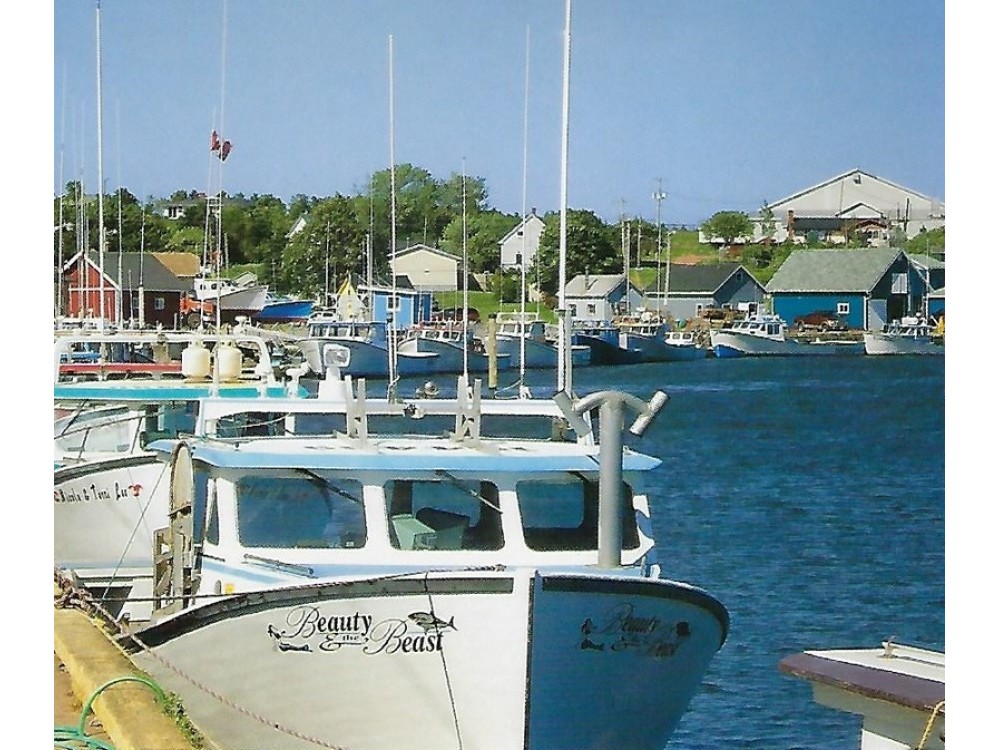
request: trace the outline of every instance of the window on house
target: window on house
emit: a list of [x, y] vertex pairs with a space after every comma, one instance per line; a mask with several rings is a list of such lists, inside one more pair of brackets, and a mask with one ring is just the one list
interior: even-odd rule
[[164, 297], [154, 297], [154, 310], [161, 311], [165, 310], [166, 305]]
[[847, 315], [850, 313], [850, 302], [837, 302], [837, 312], [838, 316]]
[[894, 294], [905, 294], [909, 293], [908, 276], [905, 272], [903, 273], [892, 273], [892, 287], [891, 292]]
[[592, 316], [596, 314], [596, 304], [591, 303], [587, 305], [587, 313]]
[[577, 307], [574, 303], [569, 306], [570, 311], [570, 315], [574, 317], [577, 315]]

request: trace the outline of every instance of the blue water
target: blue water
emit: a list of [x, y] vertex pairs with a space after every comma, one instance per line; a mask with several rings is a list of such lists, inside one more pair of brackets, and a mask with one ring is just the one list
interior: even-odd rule
[[[672, 398], [642, 439], [629, 441], [637, 449], [663, 458], [653, 499], [654, 525], [666, 576], [705, 588], [724, 603], [731, 614], [731, 632], [668, 746], [670, 750], [733, 748], [807, 749], [857, 748], [861, 731], [858, 717], [814, 704], [808, 682], [780, 674], [777, 665], [784, 656], [809, 649], [876, 646], [891, 635], [898, 642], [943, 650], [945, 631], [944, 357], [849, 357], [708, 359], [703, 361], [576, 369], [573, 378], [577, 394], [614, 387], [647, 398], [660, 388]], [[552, 372], [528, 372], [537, 395], [554, 390]], [[413, 383], [402, 382], [404, 396]]]

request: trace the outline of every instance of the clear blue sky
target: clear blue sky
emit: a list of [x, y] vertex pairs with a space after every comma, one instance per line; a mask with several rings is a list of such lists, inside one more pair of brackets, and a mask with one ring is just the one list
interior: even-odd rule
[[[389, 36], [393, 37], [395, 64], [395, 138], [397, 163], [410, 162], [441, 178], [464, 171], [486, 180], [491, 206], [518, 214], [522, 205], [526, 58], [529, 66], [527, 204], [545, 212], [559, 206], [563, 1], [451, 0], [424, 2], [341, 0], [104, 0], [100, 9], [103, 74], [103, 172], [109, 193], [121, 185], [141, 198], [209, 187], [209, 132], [217, 126], [234, 145], [223, 178], [227, 191], [291, 196], [354, 193], [389, 164]], [[655, 219], [654, 190], [662, 179], [664, 222], [694, 224], [723, 209], [756, 212], [764, 201], [774, 201], [856, 167], [945, 201], [944, 2], [924, 0], [778, 0], [768, 3], [746, 0], [575, 0], [572, 21], [569, 204], [615, 221], [621, 212]], [[54, 1], [53, 190], [81, 175], [90, 189], [97, 183], [95, 0]]]

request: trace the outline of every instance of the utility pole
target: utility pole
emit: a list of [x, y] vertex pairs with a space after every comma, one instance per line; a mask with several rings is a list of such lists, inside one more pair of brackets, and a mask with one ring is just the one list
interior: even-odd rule
[[651, 195], [657, 206], [656, 220], [657, 222], [657, 292], [660, 298], [660, 312], [661, 316], [665, 314], [663, 294], [663, 288], [661, 285], [662, 261], [662, 233], [661, 210], [661, 204], [667, 197], [667, 193], [662, 190], [662, 178], [658, 178], [658, 189]]

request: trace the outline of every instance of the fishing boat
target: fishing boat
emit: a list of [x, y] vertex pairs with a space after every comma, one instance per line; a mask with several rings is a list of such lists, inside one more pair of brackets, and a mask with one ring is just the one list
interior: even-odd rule
[[[54, 559], [57, 566], [71, 570], [90, 585], [115, 582], [128, 587], [141, 578], [149, 579], [153, 529], [166, 524], [168, 484], [163, 464], [147, 447], [151, 441], [193, 431], [199, 398], [213, 395], [256, 400], [261, 408], [241, 423], [229, 423], [224, 429], [232, 434], [265, 430], [279, 423], [267, 414], [267, 399], [294, 393], [299, 398], [307, 393], [295, 380], [281, 384], [275, 378], [266, 341], [252, 335], [175, 332], [126, 331], [117, 333], [85, 332], [58, 335], [55, 343], [54, 420]], [[73, 351], [92, 351], [98, 358], [85, 362], [68, 362]]]
[[266, 295], [264, 305], [254, 317], [255, 321], [262, 324], [269, 323], [283, 323], [304, 321], [308, 320], [316, 305], [315, 300], [299, 299], [283, 295], [276, 295], [269, 292]]
[[[523, 365], [525, 369], [556, 368], [559, 357], [559, 351], [556, 337], [547, 335], [547, 327], [544, 321], [530, 313], [519, 313], [509, 312], [496, 314], [496, 338], [497, 352], [510, 358], [510, 367], [521, 368], [523, 350]], [[571, 348], [572, 365], [585, 366], [590, 364], [590, 348], [583, 344], [573, 344]], [[479, 338], [483, 338], [485, 334], [481, 333]]]
[[[431, 320], [413, 325], [404, 332], [399, 345], [399, 354], [414, 353], [433, 353], [438, 355], [434, 363], [434, 374], [440, 374], [489, 371], [491, 359], [486, 341], [473, 335], [472, 331], [463, 325], [462, 321], [444, 320]], [[506, 370], [512, 366], [510, 355], [503, 352], [496, 352], [492, 358], [496, 370]]]
[[228, 321], [235, 315], [253, 316], [259, 314], [267, 304], [268, 287], [257, 283], [252, 275], [246, 274], [234, 280], [227, 279], [207, 274], [194, 277], [193, 288], [194, 297], [210, 315], [217, 308]]
[[906, 316], [887, 325], [882, 332], [865, 332], [864, 337], [864, 349], [866, 354], [873, 355], [944, 355], [944, 333], [933, 326], [920, 316]]
[[759, 311], [742, 319], [733, 320], [721, 328], [710, 332], [711, 345], [715, 356], [721, 358], [731, 358], [747, 356], [802, 356], [860, 354], [864, 350], [860, 342], [848, 341], [800, 341], [786, 337], [787, 324], [780, 316]]
[[620, 329], [610, 321], [574, 319], [572, 323], [571, 338], [573, 344], [587, 346], [590, 350], [590, 364], [595, 366], [608, 365], [633, 364], [641, 361], [641, 352], [637, 349], [629, 349], [622, 346], [620, 342]]
[[432, 351], [419, 350], [415, 347], [401, 348], [397, 344], [395, 353], [390, 351], [390, 333], [401, 339], [403, 334], [391, 330], [385, 321], [349, 320], [332, 319], [326, 315], [320, 315], [307, 321], [305, 336], [298, 340], [298, 346], [306, 363], [315, 374], [323, 376], [332, 356], [336, 361], [340, 372], [356, 377], [388, 378], [390, 374], [390, 357], [395, 357], [396, 372], [401, 376], [431, 375], [439, 371], [440, 353]]
[[636, 315], [624, 316], [615, 322], [619, 332], [619, 344], [622, 349], [635, 352], [639, 362], [682, 361], [707, 358], [707, 353], [690, 332], [672, 331], [668, 322], [657, 315], [647, 311]]
[[779, 670], [784, 674], [808, 681], [813, 689], [813, 698], [818, 704], [861, 716], [860, 750], [877, 750], [895, 748], [917, 748], [921, 750], [945, 750], [945, 653], [923, 648], [895, 643], [890, 640], [875, 648], [843, 649], [808, 651], [787, 656], [779, 662]]
[[[460, 376], [455, 398], [411, 401], [367, 398], [364, 381], [328, 379], [316, 399], [289, 399], [273, 406], [287, 416], [285, 436], [223, 438], [216, 426], [258, 406], [235, 399], [202, 399], [195, 435], [151, 444], [169, 462], [170, 526], [156, 532], [155, 583], [148, 618], [135, 601], [124, 643], [138, 665], [181, 699], [197, 727], [223, 748], [287, 749], [326, 746], [398, 750], [447, 746], [551, 749], [602, 746], [660, 750], [683, 714], [711, 659], [726, 639], [730, 617], [722, 603], [702, 589], [664, 577], [652, 533], [647, 479], [661, 461], [622, 445], [625, 411], [636, 413], [632, 434], [641, 434], [667, 399], [659, 393], [647, 404], [631, 394], [605, 391], [578, 398], [484, 400], [479, 382]], [[594, 442], [591, 416], [599, 411], [600, 443]], [[392, 721], [372, 721], [385, 707], [392, 706]], [[574, 700], [564, 700], [564, 685], [574, 685]]]

